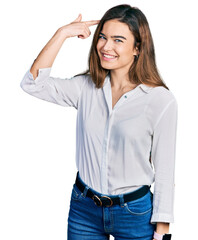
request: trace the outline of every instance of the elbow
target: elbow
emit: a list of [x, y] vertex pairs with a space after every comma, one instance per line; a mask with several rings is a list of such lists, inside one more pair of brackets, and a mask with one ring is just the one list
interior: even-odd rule
[[23, 81], [20, 82], [20, 87], [24, 92], [29, 93], [27, 84]]
[[25, 85], [23, 81], [20, 82], [20, 87], [23, 91], [27, 92], [26, 89]]

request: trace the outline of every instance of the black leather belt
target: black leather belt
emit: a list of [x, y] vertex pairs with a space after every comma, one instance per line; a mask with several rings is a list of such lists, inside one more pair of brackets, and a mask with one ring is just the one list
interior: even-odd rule
[[[111, 197], [103, 195], [95, 195], [89, 188], [86, 196], [87, 196], [93, 200], [96, 205], [100, 207], [102, 206], [107, 207], [111, 207], [112, 205], [116, 205], [120, 204], [120, 197]], [[127, 202], [132, 201], [144, 196], [149, 190], [151, 186], [145, 185], [144, 186], [137, 190], [136, 190], [133, 192], [125, 194], [123, 194], [124, 202], [124, 203]], [[86, 185], [79, 180], [79, 172], [77, 172], [76, 180], [75, 183], [79, 190], [83, 193]]]

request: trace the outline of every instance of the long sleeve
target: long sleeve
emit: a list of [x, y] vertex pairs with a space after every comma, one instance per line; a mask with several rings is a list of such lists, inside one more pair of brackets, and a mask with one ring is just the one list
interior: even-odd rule
[[169, 102], [163, 110], [158, 119], [155, 125], [154, 129], [152, 146], [151, 155], [155, 172], [155, 180], [153, 198], [153, 212], [151, 220], [151, 223], [154, 224], [157, 222], [174, 222], [174, 203], [175, 181], [175, 168], [176, 146], [177, 124], [178, 106], [175, 98]]
[[41, 99], [47, 101], [63, 106], [68, 107], [66, 106], [71, 106], [77, 109], [78, 107], [78, 102], [81, 92], [86, 81], [86, 77], [83, 75], [78, 76], [70, 78], [63, 79], [59, 78], [55, 78], [50, 76], [51, 68], [43, 68], [39, 69], [38, 75], [34, 81], [33, 76], [29, 68], [25, 75], [24, 76], [20, 84], [21, 87], [24, 91], [33, 96]]

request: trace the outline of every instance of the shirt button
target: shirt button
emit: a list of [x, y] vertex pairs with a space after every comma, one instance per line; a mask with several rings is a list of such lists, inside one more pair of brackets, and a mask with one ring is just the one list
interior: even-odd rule
[[127, 95], [125, 95], [125, 98], [127, 98]]

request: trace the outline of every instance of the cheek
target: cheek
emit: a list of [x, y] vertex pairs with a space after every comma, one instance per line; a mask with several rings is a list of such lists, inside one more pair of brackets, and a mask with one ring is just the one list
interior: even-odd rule
[[97, 51], [99, 51], [102, 47], [101, 41], [98, 41], [98, 42], [96, 46]]
[[133, 52], [131, 47], [126, 47], [122, 49], [120, 49], [120, 52], [122, 52], [122, 56], [126, 58], [127, 59], [133, 59]]

